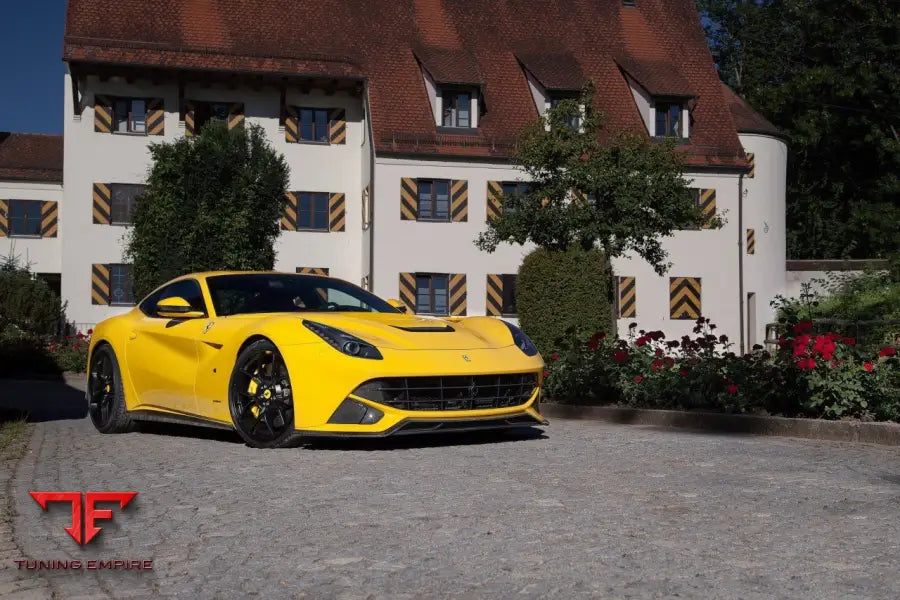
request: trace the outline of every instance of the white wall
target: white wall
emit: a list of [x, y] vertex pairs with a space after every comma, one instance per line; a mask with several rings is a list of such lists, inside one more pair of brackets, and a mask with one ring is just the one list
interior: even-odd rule
[[650, 96], [634, 79], [626, 75], [626, 81], [627, 81], [639, 113], [646, 128], [649, 135], [653, 136], [655, 128], [654, 114]]
[[[92, 224], [92, 186], [94, 182], [143, 183], [150, 165], [148, 143], [174, 140], [184, 134], [184, 124], [179, 122], [178, 92], [176, 83], [155, 85], [147, 81], [126, 82], [113, 78], [105, 82], [89, 76], [83, 90], [85, 107], [80, 119], [73, 118], [70, 77], [66, 75], [64, 130], [65, 135], [64, 206], [61, 210], [60, 236], [66, 238], [66, 250], [62, 258], [62, 295], [69, 303], [69, 318], [78, 323], [91, 324], [128, 309], [120, 307], [96, 306], [91, 304], [91, 264], [121, 262], [125, 227]], [[291, 170], [289, 188], [293, 191], [341, 192], [345, 194], [346, 223], [344, 232], [283, 232], [276, 244], [276, 269], [293, 272], [297, 266], [328, 267], [333, 275], [358, 283], [361, 277], [361, 215], [362, 169], [359, 154], [364, 143], [361, 101], [342, 92], [329, 96], [317, 89], [306, 95], [295, 89], [288, 90], [286, 101], [294, 105], [332, 108], [343, 107], [346, 111], [346, 143], [340, 145], [290, 144], [285, 141], [283, 127], [279, 126], [280, 92], [271, 87], [254, 90], [242, 88], [208, 87], [187, 83], [185, 90], [186, 99], [244, 102], [246, 122], [260, 124], [276, 149], [284, 154]], [[165, 98], [165, 136], [131, 136], [93, 132], [93, 98], [95, 93], [114, 95], [132, 95]]]
[[[18, 258], [21, 264], [28, 264], [33, 273], [61, 273], [61, 236], [58, 228], [56, 238], [0, 237], [0, 256], [13, 256]], [[58, 224], [62, 218], [62, 203], [63, 197], [61, 184], [15, 181], [0, 181], [0, 200], [25, 200], [54, 201], [58, 203]]]

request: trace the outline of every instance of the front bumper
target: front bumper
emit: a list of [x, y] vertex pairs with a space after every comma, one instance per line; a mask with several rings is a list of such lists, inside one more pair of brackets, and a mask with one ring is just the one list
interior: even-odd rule
[[[381, 437], [407, 434], [507, 428], [548, 424], [538, 411], [544, 364], [540, 356], [527, 357], [516, 346], [487, 350], [424, 350], [410, 351], [382, 350], [383, 360], [373, 360], [348, 357], [327, 346], [315, 344], [283, 347], [281, 351], [290, 373], [295, 405], [295, 430], [302, 435], [338, 437]], [[352, 391], [365, 382], [380, 378], [487, 375], [536, 373], [538, 385], [529, 398], [519, 405], [495, 408], [460, 410], [403, 410], [354, 395]], [[334, 423], [329, 420], [344, 400], [348, 398], [375, 409], [383, 415], [376, 423]]]

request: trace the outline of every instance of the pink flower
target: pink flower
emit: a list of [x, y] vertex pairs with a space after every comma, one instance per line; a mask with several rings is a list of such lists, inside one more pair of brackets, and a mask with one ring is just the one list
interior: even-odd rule
[[643, 381], [644, 377], [640, 375], [639, 375], [635, 377], [634, 381], [635, 383], [639, 383]]
[[738, 390], [738, 387], [734, 384], [730, 384], [727, 388], [727, 392], [732, 395], [737, 394]]

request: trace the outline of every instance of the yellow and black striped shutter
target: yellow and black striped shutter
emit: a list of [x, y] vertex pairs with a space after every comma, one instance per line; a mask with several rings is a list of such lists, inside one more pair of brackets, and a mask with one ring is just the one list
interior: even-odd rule
[[8, 200], [0, 200], [0, 237], [8, 237]]
[[712, 220], [716, 214], [716, 189], [700, 189], [700, 207], [701, 211], [704, 216], [704, 222], [702, 226], [703, 229], [709, 229], [712, 224]]
[[467, 180], [451, 180], [451, 220], [454, 222], [466, 222], [468, 213], [468, 187]]
[[451, 274], [449, 281], [449, 311], [451, 316], [465, 316], [467, 311], [467, 304], [466, 297], [467, 293], [466, 286], [466, 274]]
[[94, 131], [102, 133], [112, 133], [113, 129], [113, 116], [112, 101], [109, 96], [101, 95], [95, 95], [94, 100]]
[[285, 110], [284, 126], [285, 128], [285, 140], [289, 143], [297, 143], [299, 140], [299, 124], [298, 111], [297, 107], [287, 105], [284, 110]]
[[229, 103], [228, 119], [227, 124], [229, 130], [239, 126], [242, 126], [244, 122], [244, 103]]
[[331, 144], [346, 144], [346, 126], [345, 109], [341, 108], [333, 109], [329, 112], [329, 140]]
[[196, 134], [195, 127], [196, 107], [196, 103], [190, 100], [185, 100], [185, 107], [184, 119], [185, 127], [185, 134], [188, 136], [192, 136]]
[[333, 232], [341, 232], [345, 231], [345, 219], [346, 211], [345, 194], [341, 193], [332, 193], [329, 197], [329, 230]]
[[617, 292], [617, 312], [619, 318], [636, 318], [636, 282], [635, 277], [618, 277]]
[[110, 302], [110, 272], [109, 265], [105, 264], [92, 264], [92, 283], [91, 290], [92, 304], [97, 305], [108, 305]]
[[755, 154], [748, 152], [746, 154], [750, 169], [746, 176], [749, 178], [755, 178]]
[[93, 185], [93, 204], [92, 208], [93, 216], [93, 223], [108, 225], [111, 223], [111, 191], [108, 183], [95, 183]]
[[502, 314], [503, 300], [503, 279], [501, 275], [495, 274], [488, 274], [486, 277], [486, 314], [489, 316], [499, 316]]
[[755, 253], [755, 230], [752, 228], [748, 228], [746, 231], [746, 253], [751, 255]]
[[417, 188], [417, 180], [414, 178], [401, 178], [401, 220], [417, 220], [418, 193]]
[[329, 268], [325, 267], [296, 267], [296, 273], [301, 274], [307, 274], [325, 276], [329, 276]]
[[670, 318], [681, 320], [694, 320], [699, 318], [701, 314], [701, 279], [689, 277], [670, 277]]
[[163, 98], [151, 98], [147, 100], [146, 111], [146, 127], [148, 135], [164, 135], [165, 114]]
[[416, 305], [416, 281], [414, 273], [402, 272], [399, 275], [399, 298], [402, 303], [405, 304], [409, 313], [414, 313]]
[[502, 184], [498, 181], [487, 181], [487, 221], [501, 216], [502, 212]]
[[281, 221], [281, 229], [288, 231], [296, 231], [297, 227], [297, 215], [298, 207], [297, 192], [286, 192]]
[[57, 237], [58, 225], [58, 204], [54, 201], [44, 201], [42, 204], [41, 233], [41, 237], [48, 237], [50, 238]]

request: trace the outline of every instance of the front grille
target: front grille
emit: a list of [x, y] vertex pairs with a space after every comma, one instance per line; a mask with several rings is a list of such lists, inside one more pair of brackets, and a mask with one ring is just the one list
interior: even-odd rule
[[488, 409], [518, 406], [527, 402], [533, 394], [537, 385], [537, 375], [533, 373], [513, 374], [460, 376], [408, 377], [387, 378], [371, 380], [359, 386], [352, 394], [399, 409], [410, 411], [443, 411]]

